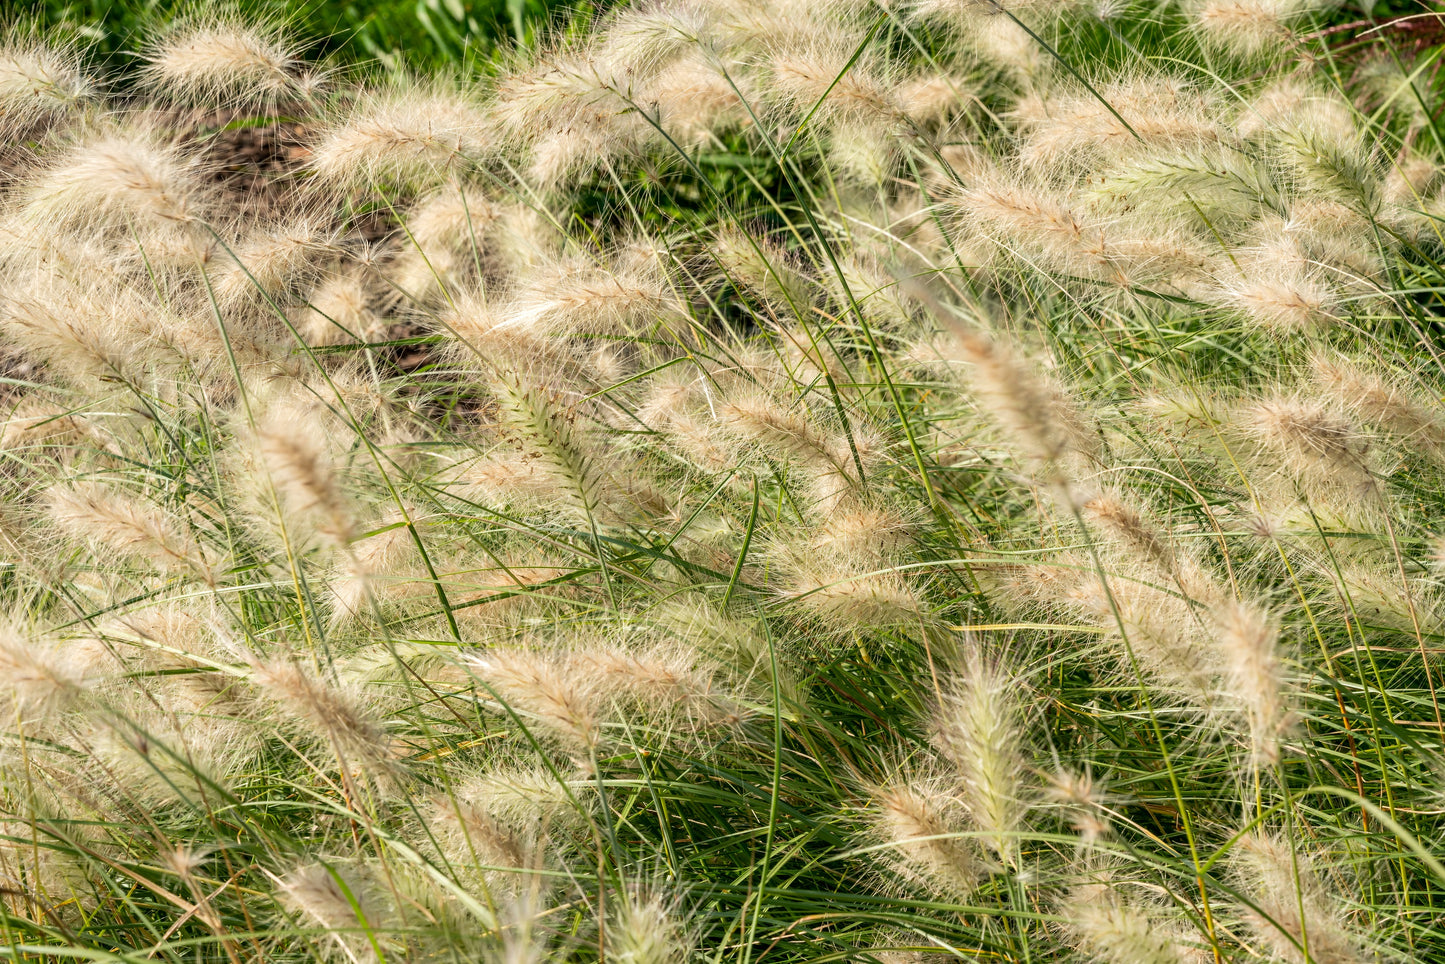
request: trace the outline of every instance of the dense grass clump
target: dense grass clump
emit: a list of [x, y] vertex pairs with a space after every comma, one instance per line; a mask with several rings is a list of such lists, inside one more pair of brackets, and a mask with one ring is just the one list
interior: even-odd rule
[[1445, 194], [1434, 49], [1322, 29], [1315, 0], [1061, 2], [697, 0], [626, 8], [513, 55], [489, 76], [366, 76], [314, 62], [280, 28], [227, 15], [180, 21], [144, 41], [135, 72], [103, 75], [84, 51], [13, 30], [0, 45], [0, 541], [0, 918], [6, 955], [33, 961], [844, 961], [1355, 962], [1445, 959], [1445, 763], [1439, 651], [1445, 634], [1445, 412], [1440, 403]]

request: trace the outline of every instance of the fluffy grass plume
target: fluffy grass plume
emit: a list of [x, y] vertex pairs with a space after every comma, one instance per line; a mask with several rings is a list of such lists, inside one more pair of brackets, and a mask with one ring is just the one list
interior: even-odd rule
[[[1444, 838], [1445, 378], [1438, 17], [1369, 22], [1317, 0], [938, 0], [882, 5], [846, 0], [635, 1], [577, 14], [429, 76], [312, 55], [279, 21], [199, 8], [140, 33], [114, 58], [16, 24], [0, 40], [0, 689], [0, 930], [14, 959], [203, 964], [365, 962], [916, 964], [927, 961], [1342, 964], [1445, 959]], [[458, 6], [416, 7], [440, 38]]]

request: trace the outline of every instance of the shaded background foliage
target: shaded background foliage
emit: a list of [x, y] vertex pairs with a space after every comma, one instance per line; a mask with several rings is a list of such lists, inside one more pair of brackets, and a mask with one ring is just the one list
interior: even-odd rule
[[[531, 38], [542, 24], [574, 12], [589, 13], [602, 4], [561, 0], [301, 0], [252, 0], [244, 9], [286, 20], [296, 36], [314, 42], [317, 55], [334, 54], [344, 61], [374, 59], [393, 66], [439, 67], [491, 56], [501, 44]], [[122, 58], [148, 25], [168, 20], [195, 5], [178, 0], [47, 0], [43, 4], [7, 3], [0, 6], [10, 22], [33, 17], [47, 30], [73, 31], [93, 45], [98, 56]]]

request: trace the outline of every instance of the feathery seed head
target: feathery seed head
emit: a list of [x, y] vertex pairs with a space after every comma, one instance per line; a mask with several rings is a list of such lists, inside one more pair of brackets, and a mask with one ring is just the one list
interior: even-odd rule
[[499, 216], [499, 211], [485, 194], [460, 184], [452, 184], [421, 200], [411, 209], [406, 219], [406, 229], [410, 241], [429, 254], [441, 250], [464, 250], [470, 253], [484, 242], [487, 229]]
[[837, 272], [829, 272], [828, 283], [841, 307], [849, 303], [849, 295], [875, 327], [906, 331], [913, 327], [917, 305], [907, 294], [892, 271], [877, 259], [858, 252], [840, 261]]
[[489, 147], [491, 123], [485, 111], [464, 94], [439, 87], [433, 90], [420, 89], [363, 95], [346, 116], [327, 130], [313, 147], [310, 167], [320, 184], [367, 190], [397, 181], [403, 188], [441, 184], [451, 173], [478, 161]]
[[743, 291], [761, 298], [767, 306], [779, 312], [804, 311], [812, 301], [809, 280], [794, 263], [786, 251], [770, 240], [749, 234], [729, 225], [718, 231], [710, 243], [710, 253], [729, 281]]
[[500, 132], [509, 141], [526, 144], [543, 137], [572, 129], [579, 133], [589, 127], [605, 128], [608, 121], [627, 108], [625, 97], [632, 89], [632, 80], [619, 65], [584, 55], [557, 51], [500, 78], [495, 88], [492, 103], [492, 116]]
[[704, 5], [684, 2], [634, 6], [617, 12], [601, 32], [601, 40], [594, 53], [595, 58], [610, 65], [613, 71], [636, 77], [648, 77], [707, 41], [711, 26], [711, 12]]
[[1020, 782], [1024, 770], [1022, 748], [1022, 713], [1014, 692], [1018, 682], [999, 666], [976, 656], [952, 683], [933, 715], [933, 742], [938, 751], [955, 767], [959, 781], [957, 793], [976, 826], [985, 833], [985, 840], [1000, 858], [1009, 863], [1019, 847], [1015, 836], [1029, 807]]
[[976, 20], [966, 37], [980, 57], [1026, 79], [1034, 79], [1046, 74], [1050, 63], [1034, 38], [1024, 26], [1012, 18], [995, 16]]
[[1255, 277], [1226, 285], [1218, 294], [1221, 304], [1229, 306], [1265, 330], [1289, 334], [1316, 332], [1329, 327], [1334, 321], [1335, 292], [1293, 263], [1269, 268], [1269, 262], [1277, 262], [1277, 257], [1261, 258]]
[[913, 16], [923, 19], [934, 19], [950, 24], [981, 59], [1027, 79], [1039, 76], [1047, 67], [1047, 59], [1024, 25], [1037, 29], [1072, 6], [1072, 2], [1040, 2], [1036, 0], [920, 0], [912, 6]]
[[[1367, 562], [1351, 562], [1341, 565], [1321, 565], [1321, 574], [1336, 590], [1341, 610], [1350, 617], [1366, 625], [1383, 626], [1412, 635], [1418, 632], [1436, 632], [1442, 621], [1441, 603], [1438, 597], [1423, 586], [1401, 581], [1400, 577], [1390, 569], [1383, 570]], [[1351, 524], [1335, 525], [1326, 522], [1324, 527], [1348, 531], [1357, 527]], [[1310, 519], [1299, 526], [1306, 529], [1313, 528], [1314, 520]]]
[[1101, 579], [1098, 575], [1079, 576], [1064, 592], [1075, 611], [1088, 617], [1119, 642], [1122, 665], [1132, 678], [1134, 664], [1163, 688], [1172, 689], [1187, 698], [1207, 705], [1212, 699], [1218, 656], [1188, 600], [1140, 581], [1118, 578]]
[[1325, 487], [1344, 485], [1361, 493], [1375, 490], [1375, 475], [1368, 457], [1369, 438], [1344, 415], [1328, 403], [1317, 399], [1277, 397], [1258, 402], [1242, 411], [1242, 427], [1298, 479]]
[[879, 125], [872, 120], [859, 118], [844, 118], [834, 124], [828, 135], [826, 150], [829, 163], [840, 182], [846, 184], [885, 185], [897, 168], [902, 154], [902, 142], [879, 129]]
[[332, 622], [338, 622], [364, 614], [370, 604], [395, 589], [395, 584], [405, 564], [412, 561], [415, 554], [415, 545], [409, 525], [403, 524], [404, 517], [398, 509], [392, 508], [379, 521], [376, 527], [383, 530], [353, 543], [348, 551], [343, 575], [331, 584], [331, 594], [336, 603]]
[[128, 233], [133, 228], [174, 232], [205, 217], [206, 198], [195, 162], [175, 147], [144, 131], [101, 129], [73, 146], [25, 189], [25, 203], [19, 214], [29, 223], [60, 224], [81, 228], [104, 228]]
[[[136, 350], [147, 341], [147, 333], [136, 329], [137, 318], [113, 302], [106, 303], [75, 287], [53, 288], [35, 286], [27, 292], [18, 292], [0, 307], [0, 326], [11, 341], [67, 379], [80, 384], [118, 382], [134, 384], [145, 383], [145, 353]], [[98, 284], [95, 291], [104, 292]]]
[[689, 726], [713, 728], [737, 724], [743, 717], [743, 709], [719, 689], [698, 652], [686, 647], [658, 646], [640, 653], [620, 645], [600, 644], [580, 648], [573, 658], [574, 664], [600, 681], [613, 700], [627, 700], [639, 711], [639, 721], [647, 725], [660, 727], [671, 719]]
[[1409, 448], [1423, 447], [1438, 457], [1445, 453], [1445, 426], [1432, 403], [1402, 383], [1341, 356], [1318, 352], [1310, 361], [1314, 383], [1331, 396], [1333, 404], [1394, 435]]
[[575, 362], [565, 342], [532, 327], [514, 324], [498, 306], [476, 293], [462, 292], [453, 296], [450, 306], [437, 314], [438, 327], [457, 341], [449, 352], [457, 364], [469, 367], [480, 365], [496, 377], [503, 379], [520, 377], [521, 373], [531, 372], [550, 381], [553, 374], [559, 379]]
[[85, 740], [107, 777], [122, 788], [127, 799], [143, 806], [154, 807], [177, 802], [196, 808], [204, 805], [257, 750], [255, 731], [248, 723], [219, 718], [218, 706], [207, 707], [201, 711], [162, 715], [131, 710], [131, 720], [93, 722]]
[[354, 522], [350, 507], [331, 457], [329, 441], [324, 434], [325, 424], [314, 406], [295, 407], [280, 403], [257, 419], [253, 441], [260, 465], [273, 486], [281, 521], [289, 540], [314, 533], [330, 546], [345, 547], [354, 535]]
[[990, 600], [1008, 612], [1023, 616], [1068, 610], [1076, 604], [1081, 595], [1089, 594], [1087, 570], [1088, 565], [1082, 558], [1071, 552], [1058, 553], [1050, 565], [1002, 565], [981, 568], [980, 577]]
[[1310, 961], [1332, 964], [1363, 964], [1373, 958], [1364, 935], [1352, 928], [1345, 901], [1322, 877], [1318, 859], [1281, 837], [1257, 831], [1241, 837], [1229, 856], [1236, 881], [1254, 905], [1239, 909], [1260, 950], [1292, 964]]
[[80, 414], [68, 411], [65, 407], [46, 402], [33, 396], [22, 400], [11, 410], [0, 434], [0, 450], [13, 450], [23, 447], [42, 446], [49, 442], [69, 448], [87, 441], [95, 431]]
[[488, 884], [516, 895], [537, 883], [531, 873], [547, 869], [549, 847], [547, 814], [541, 809], [517, 805], [525, 801], [507, 796], [506, 774], [486, 773], [464, 783], [452, 795], [437, 802], [427, 824], [450, 862], [463, 867], [479, 866]]
[[325, 933], [353, 963], [376, 960], [369, 936], [390, 923], [390, 915], [369, 875], [357, 867], [315, 863], [298, 867], [278, 881], [281, 895], [287, 906], [323, 929]]
[[583, 368], [591, 373], [592, 382], [600, 386], [612, 386], [623, 382], [632, 371], [627, 357], [611, 346], [602, 345], [588, 353]]
[[461, 795], [477, 805], [482, 806], [497, 819], [518, 827], [538, 826], [573, 836], [585, 832], [589, 825], [588, 808], [594, 800], [587, 795], [589, 785], [585, 774], [557, 772], [543, 764], [498, 766], [461, 785]]
[[903, 82], [893, 90], [893, 96], [902, 114], [917, 127], [944, 127], [969, 108], [977, 100], [978, 94], [970, 84], [961, 77], [945, 73], [933, 73], [918, 76]]
[[1184, 921], [1171, 919], [1160, 913], [1160, 909], [1127, 902], [1112, 888], [1102, 885], [1086, 885], [1072, 890], [1061, 908], [1065, 930], [1089, 958], [1099, 964], [1203, 964], [1212, 957], [1205, 954], [1198, 937]]
[[585, 434], [577, 424], [577, 413], [562, 406], [559, 400], [547, 391], [514, 378], [499, 379], [499, 404], [505, 417], [556, 484], [559, 493], [585, 518], [593, 518], [607, 496], [607, 478], [590, 448]]
[[304, 342], [315, 347], [350, 343], [354, 341], [371, 342], [378, 340], [386, 333], [386, 322], [372, 307], [373, 296], [364, 280], [355, 273], [344, 273], [324, 279], [311, 293], [304, 307], [292, 309], [293, 321]]
[[962, 835], [967, 829], [967, 813], [950, 792], [946, 781], [901, 773], [898, 780], [872, 788], [870, 814], [874, 837], [890, 847], [886, 854], [901, 874], [955, 899], [966, 898], [977, 886], [985, 864], [973, 844]]
[[552, 188], [566, 179], [592, 172], [603, 162], [641, 153], [650, 145], [665, 145], [654, 125], [658, 120], [656, 108], [638, 99], [641, 92], [621, 65], [591, 56], [561, 53], [499, 81], [489, 111], [505, 143], [527, 149], [531, 162], [529, 172], [534, 183]]
[[887, 508], [859, 507], [830, 516], [819, 529], [811, 541], [810, 548], [819, 553], [845, 561], [854, 561], [866, 568], [881, 565], [907, 546], [912, 540], [914, 527], [908, 519]]
[[1236, 124], [1237, 131], [1244, 138], [1254, 138], [1262, 136], [1280, 127], [1297, 124], [1298, 120], [1309, 108], [1317, 93], [1310, 85], [1296, 78], [1291, 78], [1273, 84], [1262, 90], [1249, 101]]
[[696, 649], [708, 653], [746, 692], [752, 683], [765, 693], [771, 692], [776, 667], [776, 682], [784, 700], [795, 703], [800, 697], [799, 688], [783, 657], [761, 634], [756, 622], [725, 615], [708, 603], [693, 599], [676, 599], [657, 609], [655, 616], [666, 637], [680, 639]]
[[1083, 503], [1082, 507], [1085, 517], [1098, 524], [1139, 559], [1170, 573], [1174, 568], [1176, 557], [1173, 547], [1167, 542], [1167, 535], [1141, 512], [1115, 493], [1106, 493], [1094, 497]]
[[1429, 539], [1428, 550], [1426, 558], [1432, 570], [1438, 575], [1445, 574], [1445, 536], [1435, 535]]
[[498, 206], [495, 223], [495, 241], [492, 249], [500, 262], [500, 267], [507, 275], [524, 276], [534, 270], [557, 264], [565, 246], [560, 226], [534, 205], [514, 203]]
[[1092, 277], [1109, 269], [1110, 254], [1107, 235], [1098, 227], [1047, 191], [1034, 186], [1008, 182], [993, 175], [973, 181], [972, 186], [953, 193], [958, 210], [967, 225], [984, 236], [1024, 246], [1031, 255], [1044, 258], [1049, 266]]
[[1241, 602], [1231, 602], [1218, 607], [1213, 614], [1226, 673], [1227, 693], [1238, 701], [1249, 729], [1252, 757], [1256, 764], [1270, 767], [1279, 761], [1279, 742], [1290, 722], [1290, 718], [1282, 667], [1278, 652], [1278, 624], [1260, 605]]
[[1274, 54], [1287, 49], [1291, 36], [1290, 23], [1326, 6], [1329, 0], [1194, 0], [1191, 10], [1193, 21], [1204, 41], [1214, 48], [1246, 59], [1265, 54]]
[[822, 36], [801, 47], [788, 46], [775, 53], [770, 62], [771, 80], [769, 91], [794, 116], [801, 117], [816, 106], [814, 117], [825, 123], [836, 123], [847, 120], [892, 123], [899, 118], [899, 110], [891, 95], [892, 84], [878, 73], [878, 66], [868, 55], [849, 63], [857, 44], [854, 38]]
[[695, 939], [685, 924], [677, 917], [675, 904], [659, 890], [633, 886], [622, 889], [617, 902], [610, 907], [611, 917], [607, 929], [607, 961], [619, 964], [683, 964], [692, 959]]
[[1276, 53], [1289, 39], [1289, 30], [1282, 15], [1293, 6], [1303, 6], [1296, 0], [1198, 0], [1194, 5], [1194, 22], [1202, 38], [1213, 48], [1247, 58], [1265, 52]]
[[634, 334], [646, 325], [665, 323], [683, 310], [667, 279], [656, 266], [634, 271], [616, 272], [570, 264], [561, 264], [549, 271], [537, 271], [528, 283], [518, 291], [504, 311], [506, 326], [554, 334]]
[[41, 123], [58, 119], [94, 94], [91, 80], [82, 71], [78, 51], [12, 38], [0, 44], [0, 133], [5, 139], [18, 138]]
[[551, 472], [546, 462], [527, 451], [506, 450], [468, 464], [456, 480], [459, 484], [455, 494], [469, 501], [488, 506], [540, 507], [569, 502], [570, 489]]
[[196, 873], [209, 861], [212, 851], [209, 847], [193, 847], [184, 843], [164, 850], [159, 854], [161, 866], [178, 877], [190, 886], [195, 881]]
[[1107, 808], [1107, 800], [1102, 787], [1087, 770], [1083, 773], [1061, 770], [1047, 775], [1047, 785], [1044, 790], [1052, 804], [1064, 811], [1083, 844], [1091, 845], [1106, 837], [1111, 831], [1111, 823]]
[[654, 126], [657, 121], [656, 112], [649, 106], [645, 115], [632, 108], [594, 112], [577, 124], [552, 131], [534, 140], [530, 146], [529, 180], [542, 190], [559, 190], [583, 180], [607, 164], [616, 165], [646, 163], [647, 150], [667, 143]]
[[364, 705], [362, 695], [355, 687], [324, 678], [287, 657], [275, 657], [268, 660], [251, 662], [251, 680], [261, 694], [309, 735], [329, 745], [345, 773], [360, 769], [363, 776], [376, 780], [389, 777], [396, 764], [390, 740], [383, 726]]
[[1019, 158], [1027, 165], [1047, 170], [1081, 157], [1116, 160], [1141, 152], [1190, 148], [1216, 143], [1225, 136], [1214, 119], [1219, 109], [1207, 92], [1170, 77], [1152, 77], [1146, 79], [1119, 81], [1104, 85], [1097, 94], [1086, 91], [1024, 98], [1014, 112], [1027, 137]]
[[1262, 205], [1266, 210], [1284, 210], [1286, 203], [1281, 176], [1262, 157], [1244, 155], [1229, 141], [1181, 146], [1176, 149], [1150, 150], [1090, 177], [1083, 186], [1083, 195], [1102, 208], [1134, 213], [1144, 207], [1167, 223], [1175, 221], [1197, 222], [1201, 211], [1210, 223], [1228, 225], [1247, 224], [1257, 218]]
[[390, 289], [387, 300], [397, 299], [424, 312], [429, 312], [448, 304], [447, 296], [474, 279], [476, 260], [468, 254], [454, 249], [435, 249], [429, 252], [417, 247], [407, 247], [394, 254], [381, 268], [381, 273]]
[[859, 571], [850, 567], [830, 566], [821, 560], [798, 558], [780, 562], [788, 577], [778, 592], [781, 600], [814, 616], [836, 631], [846, 633], [904, 625], [927, 623], [930, 618], [930, 605], [920, 590], [901, 574], [889, 571]]
[[1026, 367], [1005, 344], [961, 329], [955, 342], [959, 359], [971, 365], [971, 386], [982, 407], [1010, 436], [1010, 442], [1024, 458], [1036, 462], [1047, 472], [1055, 474], [1062, 472], [1061, 462], [1069, 455], [1090, 456], [1096, 446], [1087, 433], [1085, 418], [1062, 392]]
[[1210, 431], [1228, 421], [1230, 414], [1223, 400], [1192, 389], [1170, 389], [1150, 393], [1140, 400], [1137, 407], [1148, 417], [1159, 419], [1177, 430], [1185, 431], [1200, 428]]
[[496, 649], [468, 661], [468, 669], [497, 698], [522, 718], [524, 724], [538, 727], [570, 748], [585, 751], [597, 746], [601, 736], [597, 710], [599, 695], [595, 677], [556, 654], [520, 649]]
[[216, 579], [215, 565], [181, 521], [158, 508], [123, 494], [100, 483], [83, 482], [54, 488], [48, 492], [50, 517], [71, 536], [119, 555], [143, 558], [165, 572], [187, 571], [214, 586]]
[[838, 7], [846, 5], [846, 0], [829, 0], [808, 4], [800, 3], [794, 0], [699, 0], [701, 6], [713, 16], [712, 45], [721, 51], [751, 52], [758, 48], [782, 42], [806, 42], [810, 32], [829, 26], [823, 15], [840, 13]]
[[148, 86], [162, 96], [184, 99], [203, 104], [261, 104], [298, 91], [300, 62], [295, 50], [277, 29], [243, 24], [230, 18], [196, 21], [179, 26], [153, 41], [144, 55], [147, 62], [143, 75]]
[[223, 308], [249, 303], [264, 303], [266, 299], [280, 299], [287, 291], [304, 290], [319, 279], [323, 262], [337, 255], [335, 232], [327, 230], [318, 219], [303, 218], [296, 221], [255, 230], [230, 248], [220, 265], [214, 268], [214, 291]]
[[1342, 269], [1346, 274], [1346, 282], [1376, 278], [1381, 270], [1380, 251], [1374, 235], [1374, 225], [1353, 206], [1328, 196], [1317, 196], [1296, 201], [1289, 206], [1288, 216], [1282, 225], [1281, 236], [1275, 243], [1290, 247], [1299, 252], [1299, 264], [1303, 267], [1319, 264]]
[[79, 695], [88, 682], [81, 668], [74, 665], [62, 644], [43, 638], [13, 622], [0, 624], [0, 702], [9, 718], [42, 716]]
[[1237, 134], [1248, 139], [1281, 142], [1291, 145], [1294, 153], [1302, 156], [1317, 153], [1321, 159], [1332, 151], [1359, 151], [1362, 136], [1351, 103], [1333, 90], [1312, 85], [1305, 75], [1297, 75], [1280, 81], [1265, 88], [1247, 104], [1236, 125]]
[[1419, 209], [1440, 176], [1441, 168], [1432, 158], [1416, 154], [1405, 154], [1392, 166], [1386, 178], [1384, 189], [1384, 198], [1387, 203], [1409, 209]]
[[640, 99], [655, 106], [660, 123], [670, 138], [691, 149], [720, 146], [722, 136], [729, 132], [749, 128], [754, 122], [747, 105], [756, 101], [748, 73], [724, 74], [716, 63], [695, 50], [691, 50], [647, 82]]
[[833, 439], [802, 409], [789, 409], [767, 394], [754, 394], [737, 398], [719, 407], [718, 411], [723, 424], [733, 432], [766, 448], [774, 454], [792, 458], [812, 469], [827, 473], [848, 475], [852, 469], [851, 455], [845, 448], [841, 452]]
[[687, 460], [707, 474], [716, 474], [728, 471], [737, 464], [734, 447], [729, 444], [717, 425], [709, 417], [683, 413], [670, 418], [665, 431], [666, 438]]
[[90, 895], [93, 884], [87, 880], [84, 863], [73, 848], [76, 843], [94, 848], [100, 843], [88, 835], [80, 835], [63, 820], [55, 820], [37, 815], [28, 819], [7, 819], [0, 822], [0, 885], [6, 888], [5, 909], [20, 920], [38, 923], [63, 921], [70, 926], [80, 923], [81, 915], [77, 911], [94, 911], [97, 902]]

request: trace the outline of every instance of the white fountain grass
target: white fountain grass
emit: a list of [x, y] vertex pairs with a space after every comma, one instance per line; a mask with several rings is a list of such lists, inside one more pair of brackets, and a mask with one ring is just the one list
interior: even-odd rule
[[[941, 1], [885, 12], [852, 1], [626, 8], [516, 58], [488, 80], [323, 78], [275, 28], [236, 17], [194, 18], [149, 40], [137, 93], [112, 101], [78, 55], [17, 32], [0, 44], [0, 105], [21, 144], [0, 207], [4, 627], [0, 629], [0, 922], [21, 959], [349, 961], [1042, 960], [1345, 962], [1439, 957], [1440, 712], [1442, 391], [1431, 334], [1439, 309], [1438, 158], [1410, 118], [1364, 114], [1311, 26], [1315, 2], [1216, 2], [1175, 5], [1109, 4], [1106, 30], [1083, 4]], [[211, 144], [176, 105], [296, 111], [311, 137], [263, 217], [228, 191]], [[1209, 70], [1092, 66], [1109, 32]]]

